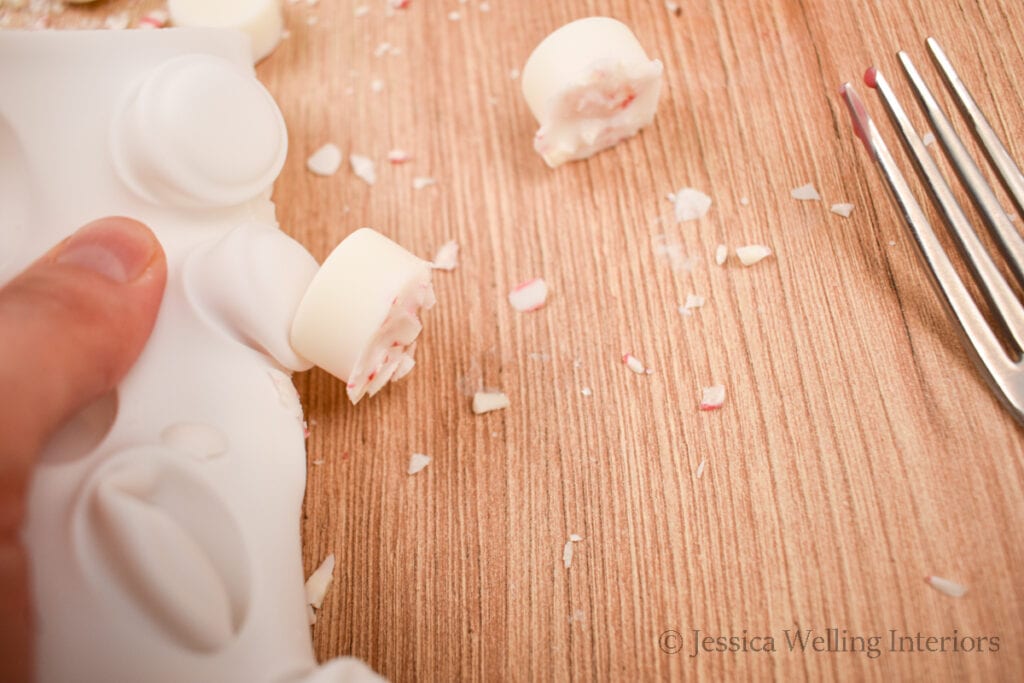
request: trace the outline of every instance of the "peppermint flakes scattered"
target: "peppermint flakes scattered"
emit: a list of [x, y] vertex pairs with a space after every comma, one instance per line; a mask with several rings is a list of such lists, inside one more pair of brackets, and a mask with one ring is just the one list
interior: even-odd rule
[[459, 246], [456, 241], [452, 240], [441, 245], [436, 252], [431, 265], [432, 269], [451, 271], [455, 269], [457, 265], [457, 257]]
[[306, 165], [308, 170], [313, 173], [320, 176], [330, 176], [337, 172], [340, 167], [342, 160], [342, 154], [339, 148], [333, 143], [326, 143], [314, 152], [307, 160]]
[[820, 201], [822, 198], [812, 183], [807, 184], [796, 188], [791, 191], [791, 196], [795, 199], [803, 201]]
[[709, 211], [712, 201], [709, 196], [693, 188], [682, 188], [668, 198], [674, 203], [674, 214], [677, 222], [696, 220], [701, 218]]
[[376, 170], [374, 161], [368, 157], [356, 154], [350, 154], [349, 161], [352, 169], [355, 175], [366, 182], [367, 184], [372, 185], [376, 182]]
[[721, 384], [702, 388], [702, 396], [699, 408], [702, 411], [706, 411], [717, 410], [723, 405], [725, 397], [725, 387]]
[[967, 587], [951, 580], [935, 576], [927, 576], [924, 581], [940, 592], [951, 597], [960, 598], [967, 592]]
[[421, 471], [431, 462], [432, 458], [424, 454], [416, 453], [412, 453], [407, 470], [409, 475], [413, 475]]
[[533, 278], [515, 286], [508, 296], [509, 302], [515, 310], [522, 312], [534, 311], [542, 307], [546, 302], [548, 291], [547, 283], [542, 278]]

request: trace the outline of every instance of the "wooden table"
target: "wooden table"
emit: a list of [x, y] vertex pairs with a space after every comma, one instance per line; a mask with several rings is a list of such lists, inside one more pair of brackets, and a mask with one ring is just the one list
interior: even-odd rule
[[[439, 304], [427, 316], [415, 373], [372, 399], [351, 407], [341, 384], [318, 370], [297, 378], [310, 421], [308, 486], [303, 521], [307, 573], [333, 552], [340, 565], [313, 632], [319, 657], [355, 654], [395, 681], [741, 678], [880, 680], [1020, 680], [1024, 674], [1024, 438], [967, 359], [872, 163], [854, 138], [836, 88], [875, 62], [911, 104], [894, 52], [905, 47], [936, 84], [924, 47], [927, 34], [939, 37], [1017, 158], [1024, 158], [1023, 5], [1015, 0], [964, 2], [683, 2], [676, 16], [659, 1], [507, 0], [418, 0], [387, 18], [384, 0], [362, 0], [370, 13], [356, 18], [353, 2], [285, 5], [290, 36], [256, 71], [279, 102], [289, 126], [292, 148], [274, 194], [282, 226], [322, 259], [350, 230], [370, 224], [425, 258], [449, 238], [461, 245], [459, 268], [434, 275]], [[656, 123], [637, 137], [590, 160], [548, 170], [530, 146], [535, 126], [514, 73], [548, 31], [592, 13], [622, 18], [665, 66], [665, 84]], [[370, 188], [346, 167], [330, 178], [315, 177], [304, 168], [307, 155], [328, 141], [377, 160], [378, 182]], [[785, 631], [832, 629], [841, 638], [880, 636], [880, 652], [790, 652]], [[890, 628], [902, 635], [987, 637], [980, 652], [890, 652]], [[702, 636], [774, 637], [777, 653], [694, 651], [694, 629]], [[690, 185], [713, 197], [711, 211], [700, 221], [676, 224], [665, 194]], [[65, 11], [53, 25], [94, 24], [122, 8], [135, 16], [160, 2], [109, 1]], [[514, 283], [543, 276], [553, 291], [546, 308], [517, 314], [505, 299]], [[718, 245], [769, 244], [774, 256], [750, 268], [712, 259]], [[507, 410], [474, 417], [469, 395], [483, 387], [503, 390], [513, 402]], [[697, 410], [702, 386], [725, 385], [726, 404], [716, 413]], [[968, 585], [964, 598], [947, 597], [921, 581], [933, 573]], [[821, 202], [796, 202], [789, 191], [810, 181], [821, 192]], [[631, 373], [620, 360], [628, 350], [654, 370], [647, 377]], [[708, 301], [688, 318], [677, 310], [689, 292]], [[393, 147], [411, 151], [413, 162], [390, 167], [384, 156]], [[422, 473], [405, 474], [413, 451], [434, 458]], [[568, 570], [562, 552], [570, 534], [581, 535]], [[856, 205], [849, 219], [828, 212], [837, 201]], [[436, 177], [437, 185], [414, 191], [413, 176]], [[866, 93], [870, 110], [884, 120], [877, 98]], [[29, 20], [24, 12], [7, 13], [10, 24]], [[384, 41], [401, 51], [375, 57]]]

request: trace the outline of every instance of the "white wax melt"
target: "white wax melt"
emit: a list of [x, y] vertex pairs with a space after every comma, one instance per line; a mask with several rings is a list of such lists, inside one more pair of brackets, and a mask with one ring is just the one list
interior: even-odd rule
[[400, 379], [412, 369], [415, 341], [422, 328], [418, 315], [420, 310], [434, 305], [434, 296], [431, 281], [431, 264], [415, 256], [389, 239], [369, 228], [363, 228], [351, 234], [334, 249], [312, 281], [298, 308], [291, 331], [291, 343], [296, 352], [347, 383], [347, 394], [354, 404], [367, 394], [372, 396], [390, 381]]
[[238, 29], [248, 34], [252, 42], [253, 61], [257, 62], [270, 54], [280, 41], [283, 29], [281, 0], [168, 0], [168, 9], [173, 25], [184, 27], [209, 27]]
[[659, 60], [650, 60], [634, 34], [625, 24], [607, 17], [591, 17], [571, 22], [548, 35], [531, 54], [522, 71], [522, 91], [531, 110], [540, 124], [533, 145], [550, 167], [555, 167], [567, 161], [586, 158], [633, 135], [652, 121], [659, 97], [663, 67]]

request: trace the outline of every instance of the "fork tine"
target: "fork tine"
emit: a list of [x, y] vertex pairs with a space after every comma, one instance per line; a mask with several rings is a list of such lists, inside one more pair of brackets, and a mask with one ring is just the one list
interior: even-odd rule
[[980, 109], [948, 59], [938, 42], [932, 37], [928, 37], [927, 44], [934, 61], [943, 76], [948, 88], [955, 96], [958, 105], [965, 118], [971, 123], [972, 131], [985, 150], [990, 161], [997, 170], [1001, 181], [1014, 203], [1019, 216], [1024, 217], [1024, 175], [1014, 161]]
[[[978, 237], [951, 190], [884, 77], [875, 71], [875, 82], [883, 103], [900, 133], [905, 146], [949, 225], [959, 248], [976, 279], [982, 284], [982, 292], [995, 310], [1018, 350], [1024, 349], [1024, 308], [1017, 299]], [[899, 55], [920, 98], [927, 100], [937, 109], [937, 104], [906, 55], [902, 51]], [[968, 163], [973, 164], [947, 121], [932, 119], [939, 135], [955, 138], [951, 142], [961, 150]], [[935, 116], [946, 119], [939, 110]], [[982, 180], [983, 189], [991, 192]], [[975, 166], [973, 172], [980, 175]]]
[[[986, 224], [996, 237], [1018, 282], [1024, 285], [1024, 242], [1011, 224], [1005, 211], [954, 129], [906, 53], [900, 51], [899, 58], [920, 102], [937, 134], [958, 175], [969, 191]], [[961, 86], [965, 94], [966, 89]]]
[[[942, 300], [960, 325], [967, 347], [972, 350], [990, 384], [1000, 387], [999, 378], [1012, 369], [1013, 365], [977, 307], [945, 252], [924, 212], [892, 157], [877, 128], [851, 84], [845, 83], [840, 90], [851, 116], [856, 134], [861, 138], [872, 157], [879, 165], [890, 189], [919, 247], [919, 252], [928, 268], [933, 283], [941, 295]], [[875, 86], [887, 85], [881, 75], [875, 72]], [[906, 118], [900, 108], [899, 113]]]

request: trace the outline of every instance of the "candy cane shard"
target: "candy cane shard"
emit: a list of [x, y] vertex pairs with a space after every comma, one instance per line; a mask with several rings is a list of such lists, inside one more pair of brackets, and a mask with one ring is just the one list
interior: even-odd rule
[[419, 313], [435, 304], [430, 264], [370, 228], [361, 228], [344, 239], [328, 257], [312, 281], [299, 305], [291, 330], [291, 344], [297, 353], [345, 382], [350, 400], [355, 404], [365, 395], [373, 395], [389, 382], [405, 376], [412, 368], [416, 340], [422, 328]]
[[522, 70], [522, 92], [540, 127], [535, 136], [534, 147], [551, 168], [571, 160], [583, 159], [634, 135], [653, 120], [660, 92], [663, 67], [659, 60], [650, 60], [634, 34], [625, 24], [607, 17], [589, 17], [566, 24], [546, 37], [531, 54]]
[[515, 286], [508, 295], [509, 301], [514, 309], [521, 312], [528, 312], [536, 310], [544, 306], [548, 293], [547, 283], [542, 278], [533, 278]]
[[333, 553], [327, 556], [320, 565], [307, 580], [305, 584], [306, 603], [316, 609], [320, 608], [333, 577], [333, 573], [335, 566], [335, 557]]

